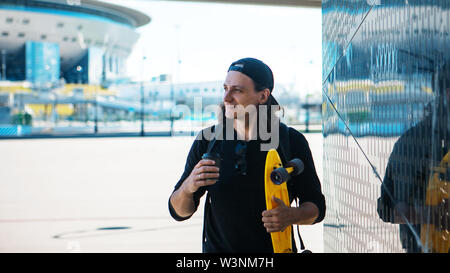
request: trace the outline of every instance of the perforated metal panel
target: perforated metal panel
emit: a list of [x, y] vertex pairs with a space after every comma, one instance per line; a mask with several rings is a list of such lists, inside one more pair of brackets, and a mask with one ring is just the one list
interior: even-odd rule
[[327, 200], [327, 215], [325, 219], [324, 238], [325, 252], [448, 252], [449, 243], [448, 220], [449, 168], [444, 156], [448, 154], [449, 126], [449, 104], [450, 16], [450, 1], [346, 0], [325, 0], [323, 4], [323, 93], [324, 175], [323, 187]]

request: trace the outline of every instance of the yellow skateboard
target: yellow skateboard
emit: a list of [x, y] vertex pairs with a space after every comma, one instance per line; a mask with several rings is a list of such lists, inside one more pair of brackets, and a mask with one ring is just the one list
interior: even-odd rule
[[[290, 206], [288, 190], [285, 182], [289, 180], [292, 175], [297, 175], [303, 171], [303, 164], [300, 159], [292, 159], [284, 169], [281, 159], [278, 153], [275, 149], [270, 149], [267, 154], [265, 166], [265, 188], [266, 206], [267, 210], [271, 210], [278, 205], [272, 201], [272, 197], [274, 196], [284, 202], [286, 206]], [[288, 226], [284, 231], [271, 233], [272, 244], [274, 249], [274, 253], [293, 253], [292, 244], [292, 236], [291, 234], [292, 226]]]
[[[434, 168], [427, 188], [425, 206], [437, 206], [449, 198], [450, 190], [450, 182], [445, 179], [445, 175], [448, 171], [450, 167], [449, 160], [450, 152], [449, 150], [440, 163], [439, 166]], [[438, 253], [448, 253], [450, 250], [450, 231], [432, 224], [423, 224], [421, 228], [421, 238], [422, 244], [426, 246], [429, 250], [429, 252]]]

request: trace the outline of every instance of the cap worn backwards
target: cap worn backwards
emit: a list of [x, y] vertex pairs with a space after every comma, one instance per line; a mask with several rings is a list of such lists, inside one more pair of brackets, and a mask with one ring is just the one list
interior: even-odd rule
[[227, 71], [237, 71], [242, 73], [250, 77], [253, 81], [262, 86], [270, 90], [270, 95], [268, 100], [266, 103], [270, 105], [279, 105], [278, 101], [273, 97], [272, 93], [274, 86], [274, 81], [273, 74], [270, 68], [266, 64], [259, 60], [254, 58], [244, 58], [239, 60], [232, 63]]
[[260, 85], [269, 89], [272, 93], [274, 85], [274, 81], [273, 74], [271, 70], [266, 64], [259, 60], [254, 58], [244, 58], [239, 60], [232, 63], [227, 71], [237, 71], [242, 73], [248, 76], [254, 81]]

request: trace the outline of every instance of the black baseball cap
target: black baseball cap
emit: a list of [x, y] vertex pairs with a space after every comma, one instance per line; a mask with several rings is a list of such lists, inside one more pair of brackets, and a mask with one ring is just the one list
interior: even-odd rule
[[271, 93], [269, 99], [266, 103], [270, 105], [280, 105], [272, 95], [272, 93], [274, 86], [274, 79], [272, 71], [265, 63], [257, 59], [253, 58], [244, 58], [239, 60], [232, 63], [227, 71], [237, 71], [242, 73], [250, 77], [253, 81], [262, 86], [269, 89]]
[[242, 73], [248, 76], [254, 81], [265, 88], [268, 88], [272, 93], [274, 85], [273, 73], [270, 68], [266, 64], [259, 60], [254, 58], [244, 58], [239, 60], [232, 63], [227, 71], [237, 71]]

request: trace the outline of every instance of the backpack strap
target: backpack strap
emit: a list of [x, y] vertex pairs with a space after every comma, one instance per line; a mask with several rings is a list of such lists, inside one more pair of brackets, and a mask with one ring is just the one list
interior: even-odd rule
[[[279, 133], [280, 137], [279, 146], [278, 150], [284, 167], [285, 166], [286, 166], [288, 162], [292, 159], [290, 144], [289, 127], [283, 123], [280, 122], [280, 131]], [[291, 190], [290, 192], [292, 193], [293, 186], [293, 182], [291, 180], [287, 182], [288, 185]], [[297, 196], [293, 193], [293, 197]]]
[[207, 153], [210, 153], [214, 147], [217, 138], [217, 134], [223, 134], [223, 129], [222, 125], [218, 124], [220, 125], [213, 125], [212, 127], [212, 131], [214, 134], [214, 138], [209, 141], [207, 149]]
[[280, 139], [279, 148], [282, 159], [284, 165], [288, 163], [291, 158], [290, 140], [289, 133], [289, 128], [288, 126], [281, 122], [280, 123]]
[[[210, 153], [212, 150], [215, 144], [216, 140], [215, 134], [213, 139], [209, 141], [207, 151], [207, 153]], [[215, 124], [212, 129], [213, 132], [215, 132], [215, 126], [216, 128]]]
[[[290, 145], [289, 128], [288, 126], [281, 122], [280, 123], [280, 139], [279, 148], [282, 161], [284, 160], [283, 165], [286, 165], [292, 158]], [[299, 231], [299, 227], [297, 224], [297, 234], [299, 238], [300, 246], [301, 250], [305, 251], [305, 247], [301, 236]], [[294, 192], [292, 195], [297, 207], [298, 207], [298, 198]], [[290, 188], [291, 192], [294, 189], [292, 181], [288, 181], [287, 184]]]

